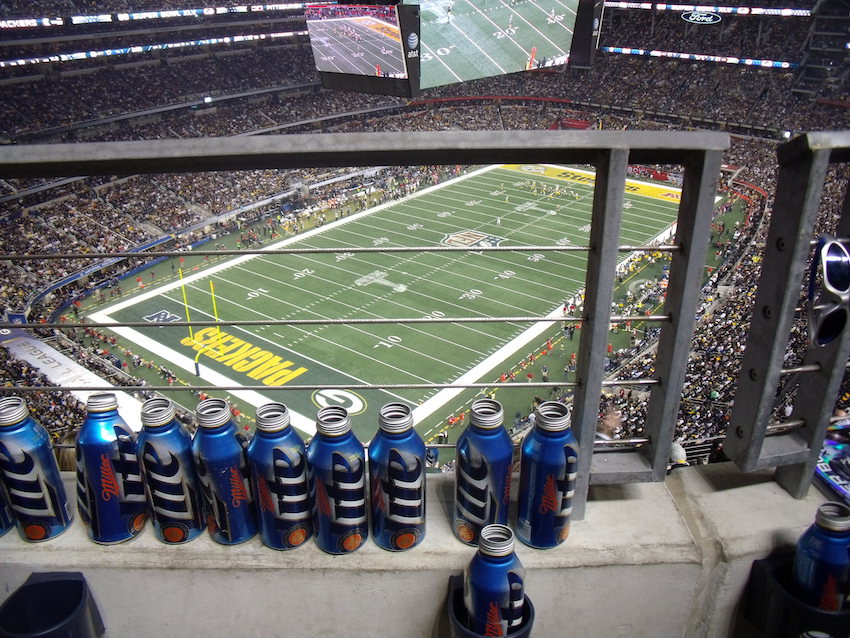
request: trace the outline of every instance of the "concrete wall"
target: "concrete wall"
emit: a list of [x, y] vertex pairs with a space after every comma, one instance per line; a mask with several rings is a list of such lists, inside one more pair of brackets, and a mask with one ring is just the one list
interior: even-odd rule
[[[286, 553], [265, 548], [258, 539], [233, 547], [220, 546], [205, 536], [183, 546], [169, 547], [155, 540], [150, 524], [136, 540], [109, 548], [90, 543], [79, 520], [61, 537], [42, 544], [24, 543], [14, 531], [0, 539], [0, 600], [4, 600], [34, 571], [83, 571], [104, 617], [108, 636], [356, 636], [433, 637], [450, 635], [446, 618], [447, 578], [460, 573], [475, 551], [454, 539], [450, 528], [453, 476], [428, 475], [428, 532], [422, 545], [405, 553], [384, 552], [370, 541], [353, 555], [327, 556], [312, 544]], [[741, 474], [731, 463], [678, 470], [666, 483], [592, 487], [585, 520], [573, 523], [570, 539], [554, 550], [542, 551], [519, 545], [517, 552], [527, 570], [526, 592], [537, 608], [533, 636], [631, 637], [730, 636], [734, 613], [753, 559], [764, 557], [776, 547], [791, 546], [813, 519], [817, 505], [825, 500], [814, 488], [806, 499], [796, 502], [772, 481], [769, 473]]]

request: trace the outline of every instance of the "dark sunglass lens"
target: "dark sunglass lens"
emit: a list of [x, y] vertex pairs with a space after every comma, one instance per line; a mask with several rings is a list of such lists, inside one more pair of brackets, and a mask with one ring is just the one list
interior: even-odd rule
[[837, 307], [821, 315], [816, 337], [816, 344], [822, 346], [831, 342], [842, 333], [847, 322], [848, 314], [847, 308]]
[[829, 285], [838, 291], [845, 292], [850, 290], [850, 258], [842, 246], [832, 243], [827, 250], [826, 261], [824, 271]]

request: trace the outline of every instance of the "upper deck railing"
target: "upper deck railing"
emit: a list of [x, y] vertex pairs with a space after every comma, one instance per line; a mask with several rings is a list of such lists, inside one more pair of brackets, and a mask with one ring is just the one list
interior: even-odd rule
[[[474, 251], [588, 251], [583, 316], [556, 319], [582, 323], [575, 384], [530, 384], [575, 386], [572, 425], [580, 444], [580, 466], [573, 512], [577, 520], [584, 516], [589, 485], [662, 480], [666, 474], [698, 306], [722, 156], [730, 142], [727, 134], [710, 132], [603, 131], [485, 132], [323, 134], [0, 147], [0, 177], [49, 177], [345, 166], [438, 165], [509, 163], [592, 164], [596, 171], [590, 235], [587, 246], [474, 247]], [[757, 297], [726, 448], [744, 470], [781, 465], [776, 479], [794, 496], [801, 496], [808, 486], [850, 350], [850, 330], [824, 348], [810, 349], [800, 375], [804, 379], [791, 420], [799, 424], [780, 436], [766, 438], [773, 399], [808, 257], [818, 202], [829, 164], [850, 161], [850, 132], [806, 134], [779, 148], [780, 178]], [[664, 314], [638, 317], [661, 325], [653, 379], [617, 380], [616, 385], [641, 385], [650, 388], [643, 445], [593, 453], [602, 387], [613, 383], [603, 380], [610, 322], [629, 319], [610, 314], [621, 252], [660, 249], [656, 246], [621, 246], [620, 230], [628, 164], [673, 164], [682, 166], [683, 182], [673, 242], [661, 248], [672, 255]], [[556, 320], [540, 317], [369, 319], [388, 323]], [[850, 236], [850, 205], [845, 194], [838, 235]], [[485, 387], [493, 384], [415, 384], [422, 388]], [[468, 249], [430, 246], [396, 250], [449, 252]], [[328, 386], [286, 384], [285, 391], [310, 391]], [[388, 252], [393, 248], [340, 248], [345, 251]], [[0, 255], [0, 259], [33, 259], [34, 255]], [[272, 324], [315, 323], [315, 320], [262, 322]], [[221, 325], [249, 325], [257, 322], [220, 321]], [[361, 386], [387, 389], [413, 386]], [[297, 248], [275, 252], [305, 252]], [[81, 324], [62, 323], [58, 329]], [[109, 327], [136, 325], [118, 322]], [[188, 389], [209, 389], [206, 384]], [[38, 255], [51, 260], [58, 255]], [[99, 255], [74, 255], [96, 259]]]

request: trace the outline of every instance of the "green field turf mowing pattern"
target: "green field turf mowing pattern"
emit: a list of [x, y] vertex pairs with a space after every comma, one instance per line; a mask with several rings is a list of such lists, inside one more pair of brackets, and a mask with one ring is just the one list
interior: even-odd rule
[[421, 87], [426, 88], [479, 78], [526, 70], [532, 51], [536, 47], [535, 60], [541, 64], [545, 58], [563, 65], [571, 45], [578, 0], [423, 0], [420, 5], [421, 35]]
[[[191, 338], [187, 328], [168, 327], [169, 320], [258, 320], [441, 317], [492, 317], [560, 313], [560, 306], [584, 286], [585, 252], [554, 252], [350, 253], [348, 247], [408, 247], [450, 245], [549, 246], [586, 245], [588, 238], [592, 199], [592, 173], [556, 167], [513, 165], [489, 167], [268, 246], [332, 248], [338, 252], [328, 254], [248, 255], [237, 257], [186, 276], [183, 281], [141, 291], [90, 316], [97, 321], [150, 321], [149, 329], [114, 328], [123, 340], [160, 355], [167, 365], [198, 384], [235, 385], [268, 385], [268, 391], [235, 391], [243, 411], [272, 400], [284, 402], [293, 412], [293, 425], [312, 434], [317, 408], [338, 403], [350, 409], [356, 434], [367, 441], [377, 428], [377, 410], [389, 401], [404, 401], [416, 407], [417, 424], [456, 397], [459, 391], [435, 389], [276, 391], [277, 386], [339, 384], [343, 386], [494, 381], [492, 371], [539, 342], [541, 334], [558, 328], [553, 323], [387, 324], [220, 327], [195, 327]], [[669, 229], [676, 216], [675, 188], [647, 186], [671, 197], [628, 193], [620, 242], [641, 245]], [[200, 364], [201, 378], [194, 377], [196, 355]]]

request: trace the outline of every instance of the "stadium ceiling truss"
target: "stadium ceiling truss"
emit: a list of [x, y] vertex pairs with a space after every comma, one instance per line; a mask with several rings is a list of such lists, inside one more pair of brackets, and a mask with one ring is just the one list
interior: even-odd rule
[[[580, 469], [574, 503], [574, 517], [583, 519], [589, 485], [658, 481], [665, 478], [697, 311], [722, 155], [730, 144], [727, 134], [710, 132], [574, 131], [324, 134], [129, 142], [7, 146], [0, 151], [0, 177], [43, 177], [319, 167], [399, 165], [403, 166], [508, 163], [593, 164], [596, 174], [589, 246], [533, 246], [529, 250], [586, 250], [589, 254], [583, 317], [566, 317], [567, 321], [582, 322], [572, 424], [580, 444]], [[777, 466], [776, 479], [794, 497], [802, 497], [808, 489], [850, 351], [850, 330], [824, 347], [809, 349], [804, 365], [792, 370], [803, 377], [793, 413], [781, 433], [767, 437], [773, 398], [782, 370], [783, 357], [800, 290], [828, 164], [850, 162], [850, 132], [805, 134], [779, 147], [779, 179], [757, 295], [725, 447], [727, 453], [746, 472]], [[675, 164], [683, 166], [684, 178], [673, 245], [661, 247], [672, 255], [665, 314], [648, 317], [661, 325], [653, 379], [615, 381], [617, 385], [646, 385], [650, 390], [643, 444], [593, 452], [602, 388], [610, 322], [626, 318], [610, 315], [619, 253], [625, 250], [659, 250], [657, 246], [619, 246], [619, 237], [628, 164]], [[837, 234], [850, 237], [850, 200], [845, 193]], [[421, 247], [398, 250], [430, 251], [468, 250], [463, 248]], [[1, 255], [0, 259], [33, 259], [34, 255]], [[389, 323], [412, 323], [418, 319], [377, 319]], [[385, 247], [352, 249], [366, 252], [387, 252]], [[492, 317], [484, 321], [517, 321], [517, 317]], [[428, 319], [419, 321], [469, 321], [473, 318]], [[483, 250], [517, 250], [495, 247]]]

